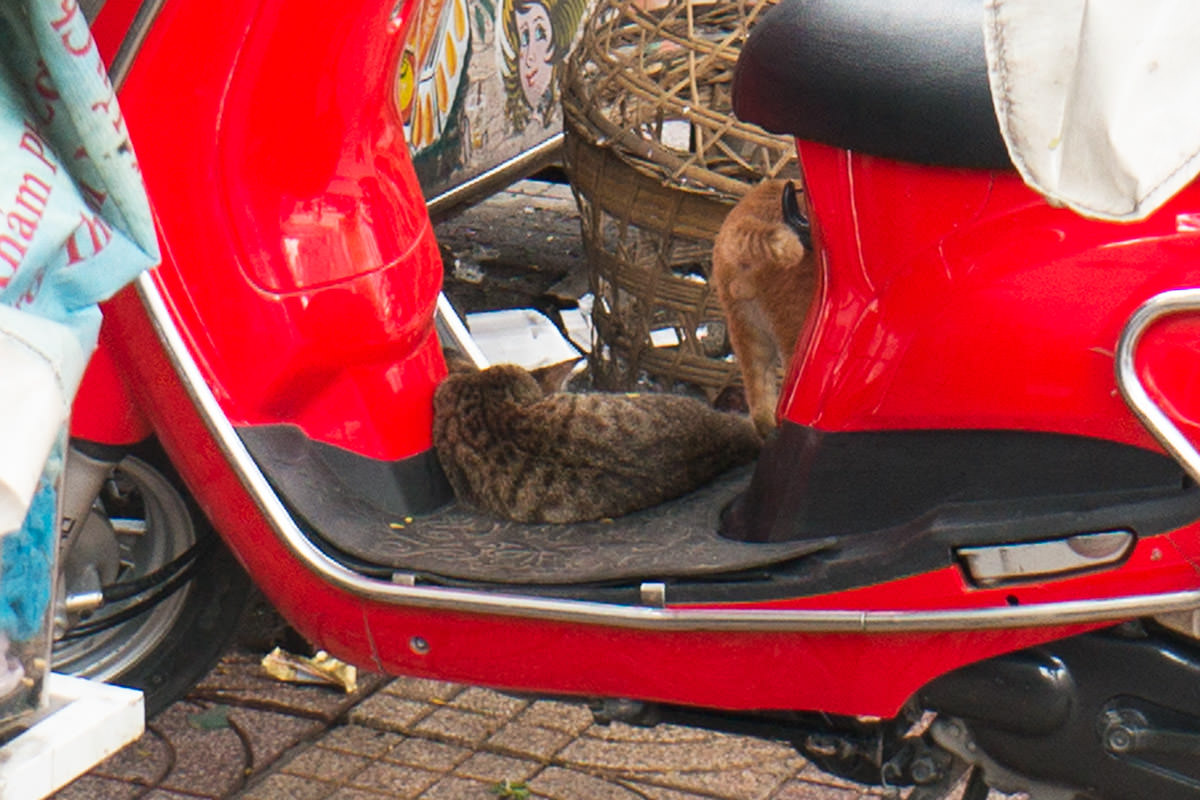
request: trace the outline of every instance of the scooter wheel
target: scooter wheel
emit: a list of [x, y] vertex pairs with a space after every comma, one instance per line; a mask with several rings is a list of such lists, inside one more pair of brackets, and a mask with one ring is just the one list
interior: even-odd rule
[[60, 570], [63, 597], [81, 597], [98, 583], [104, 600], [99, 607], [76, 611], [70, 603], [60, 612], [52, 662], [54, 670], [144, 690], [147, 716], [151, 716], [185, 694], [215, 662], [238, 627], [237, 622], [248, 601], [251, 585], [248, 576], [221, 542], [157, 445], [138, 447], [116, 463], [95, 500], [81, 531], [66, 542]]

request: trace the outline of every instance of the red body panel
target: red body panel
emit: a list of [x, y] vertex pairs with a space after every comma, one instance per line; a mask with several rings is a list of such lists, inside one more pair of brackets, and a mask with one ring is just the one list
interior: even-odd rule
[[[1085, 630], [1084, 626], [946, 633], [874, 634], [737, 633], [724, 631], [659, 632], [521, 618], [444, 612], [363, 600], [328, 585], [302, 565], [274, 535], [258, 507], [242, 489], [230, 465], [215, 448], [198, 446], [208, 435], [181, 383], [162, 381], [155, 385], [139, 384], [139, 401], [146, 404], [165, 445], [194, 486], [210, 517], [273, 604], [314, 644], [356, 664], [385, 671], [533, 691], [633, 697], [725, 709], [819, 709], [834, 713], [892, 716], [911, 694], [930, 679], [965, 663]], [[850, 593], [760, 605], [799, 608], [923, 609], [1007, 605], [1013, 590], [970, 591], [954, 572], [943, 572]], [[138, 353], [147, 374], [172, 375], [135, 293], [126, 290], [109, 307], [109, 320], [118, 335], [123, 358]], [[1125, 568], [1139, 579], [1146, 564], [1168, 561], [1169, 569], [1155, 568], [1145, 590], [1168, 590], [1194, 585], [1195, 566], [1183, 560], [1167, 536], [1145, 541]], [[1022, 603], [1076, 596], [1101, 596], [1108, 580], [1084, 576], [1050, 589], [1034, 586], [1020, 593]], [[412, 649], [412, 637], [420, 637], [430, 645], [426, 653]], [[889, 666], [886, 680], [879, 673], [881, 663]]]
[[333, 13], [322, 3], [238, 3], [219, 15], [203, 2], [166, 3], [122, 89], [123, 106], [163, 235], [162, 280], [194, 355], [209, 375], [212, 389], [234, 424], [296, 423], [312, 438], [382, 459], [402, 458], [430, 448], [432, 390], [445, 371], [431, 323], [441, 279], [440, 258], [390, 96], [388, 80], [402, 41], [390, 4], [360, 0]]
[[[431, 325], [441, 262], [389, 101], [387, 81], [399, 43], [390, 0], [354, 0], [335, 9], [317, 0], [236, 3], [216, 15], [208, 2], [177, 0], [166, 4], [121, 93], [162, 232], [164, 263], [156, 278], [180, 332], [225, 413], [234, 424], [295, 422], [314, 438], [379, 458], [399, 458], [430, 447], [431, 394], [444, 369]], [[1089, 223], [1047, 206], [1007, 174], [928, 170], [805, 145], [804, 164], [822, 258], [823, 286], [781, 411], [791, 420], [832, 430], [923, 428], [1016, 428], [1086, 434], [1150, 447], [1148, 437], [1113, 393], [1112, 356], [1118, 330], [1137, 304], [1154, 292], [1200, 277], [1194, 236], [1176, 232], [1176, 215], [1195, 199], [1195, 189], [1145, 224], [1121, 228]], [[906, 634], [662, 631], [439, 611], [363, 599], [326, 583], [286, 548], [213, 441], [135, 294], [127, 290], [107, 306], [105, 353], [79, 402], [95, 405], [77, 418], [77, 430], [105, 442], [137, 435], [147, 418], [215, 525], [270, 599], [306, 637], [339, 656], [376, 669], [529, 690], [623, 696], [733, 709], [782, 708], [889, 717], [927, 680], [969, 662], [1080, 631], [1081, 627]], [[1200, 527], [1143, 539], [1120, 568], [1021, 588], [976, 590], [953, 568], [853, 591], [743, 606], [792, 609], [915, 610], [982, 608], [1196, 589]], [[1194, 371], [1171, 366], [1196, 351], [1194, 326], [1174, 321], [1148, 339], [1144, 364], [1154, 383], [1187, 420], [1197, 420]], [[100, 40], [110, 54], [119, 42]]]
[[142, 413], [140, 406], [129, 392], [124, 370], [115, 361], [116, 353], [111, 340], [113, 333], [112, 327], [106, 323], [102, 328], [98, 348], [89, 362], [80, 385], [70, 418], [71, 435], [95, 442], [111, 445], [125, 445], [140, 442], [152, 434], [151, 425]]
[[[799, 144], [819, 250], [822, 288], [816, 312], [798, 346], [797, 373], [780, 407], [783, 418], [831, 431], [948, 428], [1031, 430], [1086, 435], [1147, 447], [1156, 446], [1116, 392], [1113, 355], [1123, 326], [1140, 303], [1165, 289], [1200, 285], [1200, 238], [1187, 221], [1200, 207], [1200, 187], [1193, 185], [1145, 222], [1123, 226], [1091, 221], [1049, 205], [1021, 182], [1016, 173], [931, 168], [860, 155], [812, 143]], [[1173, 388], [1171, 402], [1189, 420], [1197, 419], [1199, 395], [1189, 390], [1195, 370], [1179, 370], [1181, 355], [1194, 364], [1199, 354], [1194, 326], [1175, 321], [1169, 338], [1152, 331], [1144, 338], [1141, 361], [1163, 389]]]

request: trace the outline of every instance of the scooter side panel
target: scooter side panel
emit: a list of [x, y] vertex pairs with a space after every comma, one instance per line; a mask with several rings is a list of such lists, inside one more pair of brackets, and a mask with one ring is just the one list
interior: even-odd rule
[[792, 381], [780, 410], [785, 418], [827, 430], [966, 429], [1032, 430], [1094, 436], [1147, 447], [1156, 446], [1115, 392], [1113, 353], [1122, 327], [1139, 303], [1160, 290], [1200, 283], [1200, 237], [1178, 225], [1200, 201], [1200, 190], [1192, 187], [1147, 221], [1126, 227], [1091, 221], [1046, 204], [1012, 173], [920, 167], [801, 142], [801, 153], [821, 258], [823, 306], [800, 343]]
[[498, 688], [602, 697], [618, 697], [730, 710], [819, 710], [835, 714], [893, 717], [912, 693], [942, 672], [985, 657], [1084, 630], [1080, 628], [904, 634], [663, 632], [568, 624], [518, 618], [495, 618], [450, 614], [399, 614], [393, 609], [369, 608], [370, 634], [384, 667], [394, 672], [488, 685]]
[[152, 434], [151, 424], [142, 413], [122, 376], [123, 370], [116, 360], [110, 340], [113, 328], [109, 325], [102, 325], [98, 347], [87, 366], [73, 405], [70, 420], [70, 432], [72, 436], [107, 445], [127, 445], [140, 442]]
[[128, 287], [108, 302], [105, 321], [112, 331], [112, 351], [121, 367], [137, 405], [145, 409], [161, 444], [206, 515], [255, 582], [301, 632], [319, 645], [368, 668], [379, 668], [371, 659], [371, 647], [364, 627], [361, 601], [323, 582], [282, 546], [255, 496], [248, 491], [198, 411], [195, 399], [180, 379], [134, 288]]
[[[909, 696], [930, 679], [966, 663], [1086, 630], [1086, 625], [1059, 625], [1036, 629], [945, 632], [875, 633], [640, 629], [635, 627], [555, 621], [520, 611], [487, 615], [365, 598], [335, 586], [288, 550], [212, 435], [186, 387], [179, 379], [134, 291], [128, 289], [110, 303], [109, 313], [121, 359], [136, 380], [130, 382], [180, 471], [221, 534], [276, 608], [312, 643], [363, 668], [483, 684], [515, 690], [625, 697], [726, 709], [819, 709], [834, 713], [891, 716]], [[951, 595], [967, 606], [1002, 603], [1003, 591], [963, 595], [961, 578], [923, 575], [862, 595], [862, 608], [941, 608]], [[837, 595], [793, 602], [797, 607], [836, 606]], [[1037, 592], [1021, 593], [1036, 602]]]
[[217, 16], [205, 2], [174, 2], [163, 7], [124, 85], [122, 97], [169, 257], [160, 271], [185, 336], [221, 404], [234, 424], [295, 423], [314, 439], [378, 459], [401, 459], [430, 448], [432, 392], [445, 369], [432, 326], [441, 277], [440, 257], [391, 100], [389, 79], [402, 45], [391, 4], [362, 0], [333, 14], [322, 2], [239, 4]]

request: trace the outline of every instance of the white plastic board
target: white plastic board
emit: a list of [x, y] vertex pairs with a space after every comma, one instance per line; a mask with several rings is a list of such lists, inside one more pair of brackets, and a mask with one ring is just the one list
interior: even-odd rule
[[45, 682], [49, 705], [36, 715], [30, 728], [0, 748], [0, 800], [38, 800], [51, 794], [140, 736], [144, 730], [143, 692], [52, 673]]

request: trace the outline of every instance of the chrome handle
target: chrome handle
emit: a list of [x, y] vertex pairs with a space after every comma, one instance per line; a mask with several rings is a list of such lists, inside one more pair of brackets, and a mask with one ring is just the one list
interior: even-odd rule
[[1200, 289], [1183, 289], [1164, 292], [1151, 298], [1140, 306], [1125, 325], [1117, 346], [1115, 369], [1117, 384], [1126, 403], [1163, 447], [1176, 459], [1196, 482], [1200, 485], [1200, 453], [1148, 394], [1136, 371], [1134, 356], [1142, 335], [1152, 324], [1163, 317], [1182, 312], [1200, 311]]

